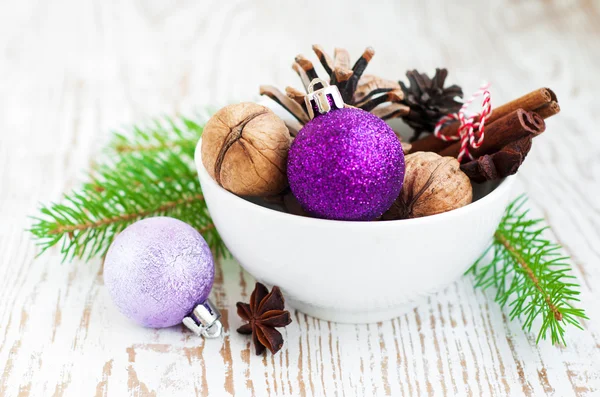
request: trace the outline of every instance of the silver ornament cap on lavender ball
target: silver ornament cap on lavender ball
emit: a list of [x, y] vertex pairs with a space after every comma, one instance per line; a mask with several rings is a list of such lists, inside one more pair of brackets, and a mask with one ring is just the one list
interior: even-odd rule
[[206, 338], [216, 338], [220, 336], [223, 329], [221, 321], [220, 323], [221, 314], [217, 307], [208, 299], [201, 304], [197, 305], [189, 316], [185, 317], [182, 321], [184, 325], [198, 336], [202, 336]]
[[126, 317], [146, 327], [163, 328], [182, 323], [197, 335], [207, 338], [216, 338], [222, 334], [221, 314], [208, 298], [213, 284], [215, 270], [213, 257], [210, 248], [198, 231], [191, 226], [177, 219], [166, 217], [154, 217], [138, 221], [129, 226], [114, 239], [107, 253], [104, 265], [104, 280], [109, 293], [116, 306]]

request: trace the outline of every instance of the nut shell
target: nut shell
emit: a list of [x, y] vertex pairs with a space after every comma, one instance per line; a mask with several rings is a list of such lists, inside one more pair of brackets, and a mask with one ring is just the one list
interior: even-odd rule
[[469, 178], [461, 171], [459, 162], [454, 157], [444, 157], [432, 152], [418, 152], [405, 156], [406, 167], [404, 184], [399, 197], [383, 218], [388, 220], [397, 219], [416, 218], [450, 211], [466, 205], [472, 202], [472, 186]]
[[226, 106], [213, 115], [204, 128], [201, 151], [203, 164], [213, 179], [226, 189], [238, 195], [251, 196], [266, 196], [278, 194], [287, 186], [286, 168], [288, 151], [291, 143], [291, 137], [285, 123], [268, 108], [254, 103], [248, 102]]

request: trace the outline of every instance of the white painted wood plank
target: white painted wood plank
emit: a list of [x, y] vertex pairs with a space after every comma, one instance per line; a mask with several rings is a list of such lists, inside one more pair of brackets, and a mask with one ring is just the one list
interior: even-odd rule
[[[600, 192], [600, 137], [594, 130], [599, 118], [595, 99], [600, 83], [594, 76], [600, 68], [599, 29], [600, 11], [596, 3], [580, 1], [550, 2], [416, 2], [412, 4], [341, 2], [317, 2], [312, 6], [271, 1], [201, 2], [100, 2], [68, 0], [50, 3], [26, 1], [0, 4], [0, 395], [292, 395], [545, 395], [595, 395], [600, 389], [600, 311], [598, 307], [600, 274], [600, 205], [595, 198]], [[223, 310], [230, 331], [222, 342], [198, 340], [180, 327], [157, 331], [138, 328], [118, 314], [103, 286], [100, 260], [62, 264], [55, 250], [35, 260], [36, 249], [24, 231], [38, 201], [59, 200], [60, 194], [76, 186], [112, 129], [163, 114], [190, 113], [202, 105], [256, 98], [259, 83], [301, 86], [289, 65], [298, 52], [308, 55], [313, 42], [331, 50], [335, 45], [347, 47], [355, 57], [369, 44], [378, 51], [368, 70], [392, 78], [401, 78], [408, 67], [429, 70], [441, 65], [450, 68], [450, 82], [460, 82], [468, 95], [484, 78], [491, 81], [496, 105], [539, 86], [550, 85], [559, 95], [563, 113], [548, 121], [548, 131], [538, 139], [519, 177], [519, 190], [527, 192], [536, 211], [547, 218], [556, 237], [574, 259], [574, 271], [582, 284], [582, 300], [592, 320], [584, 322], [585, 331], [569, 330], [567, 348], [538, 345], [491, 302], [492, 294], [474, 290], [468, 276], [437, 294], [410, 313], [386, 323], [356, 326], [322, 322], [298, 313], [284, 332], [286, 343], [279, 356], [254, 357], [248, 338], [234, 332], [241, 323], [235, 312], [235, 301], [248, 300], [254, 281], [231, 260], [222, 264], [212, 296]]]

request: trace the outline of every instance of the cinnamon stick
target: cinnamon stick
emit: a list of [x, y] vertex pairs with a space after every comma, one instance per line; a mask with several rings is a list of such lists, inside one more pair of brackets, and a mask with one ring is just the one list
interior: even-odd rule
[[453, 144], [453, 141], [444, 141], [438, 138], [432, 134], [416, 140], [412, 142], [412, 146], [411, 153], [422, 151], [429, 151], [438, 153], [445, 148]]
[[[535, 111], [546, 106], [552, 102], [556, 102], [558, 107], [556, 94], [549, 88], [540, 88], [496, 108], [494, 108], [492, 113], [487, 122], [488, 126], [492, 125], [495, 121], [518, 109], [523, 109], [527, 111]], [[412, 142], [413, 146], [411, 153], [418, 151], [432, 151], [438, 153], [454, 143], [448, 142], [438, 139], [433, 134], [419, 140]], [[455, 122], [444, 126], [439, 132], [444, 135], [456, 136], [460, 123]], [[545, 118], [549, 117], [558, 112], [554, 113], [544, 111]]]
[[[542, 117], [534, 112], [528, 112], [522, 109], [517, 109], [497, 120], [485, 128], [485, 137], [482, 146], [476, 149], [471, 149], [469, 153], [476, 158], [488, 154], [492, 154], [497, 152], [508, 144], [527, 136], [536, 136], [542, 133], [545, 129], [545, 123]], [[443, 156], [448, 156], [457, 157], [460, 151], [461, 143], [458, 141], [438, 153]]]
[[552, 102], [535, 110], [535, 112], [543, 118], [545, 119], [554, 115], [560, 112], [560, 107], [558, 103], [559, 102], [553, 101]]
[[[553, 100], [556, 100], [556, 94], [548, 88], [541, 88], [509, 102], [494, 109], [490, 117], [487, 121], [488, 125], [501, 118], [513, 112], [518, 109], [523, 109], [527, 111], [533, 111], [548, 104]], [[455, 123], [442, 128], [441, 133], [445, 135], [456, 135], [458, 129], [459, 123]]]

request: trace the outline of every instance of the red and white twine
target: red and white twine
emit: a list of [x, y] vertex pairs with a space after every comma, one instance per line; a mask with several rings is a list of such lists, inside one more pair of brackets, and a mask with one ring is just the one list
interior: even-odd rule
[[[457, 113], [451, 113], [441, 118], [437, 123], [434, 130], [434, 136], [444, 141], [461, 141], [459, 154], [457, 158], [459, 163], [465, 155], [470, 159], [474, 159], [469, 151], [469, 147], [473, 149], [479, 148], [482, 144], [484, 140], [484, 132], [486, 122], [492, 114], [491, 97], [489, 90], [490, 84], [485, 83], [464, 103]], [[456, 135], [447, 135], [441, 134], [441, 129], [447, 122], [453, 120], [458, 120], [460, 124]], [[483, 99], [480, 112], [471, 115], [467, 115], [466, 110], [475, 99], [483, 95]]]

